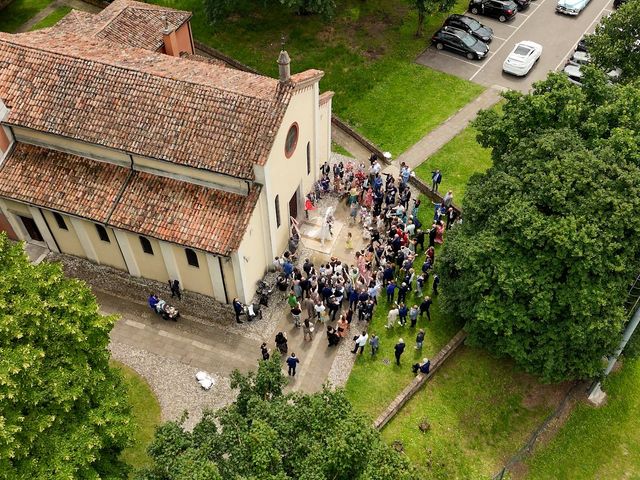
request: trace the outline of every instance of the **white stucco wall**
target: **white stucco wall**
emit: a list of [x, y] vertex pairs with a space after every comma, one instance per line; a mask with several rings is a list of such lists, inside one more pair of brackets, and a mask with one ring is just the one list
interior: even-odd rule
[[[299, 191], [298, 200], [298, 218], [304, 218], [304, 196], [311, 191], [318, 178], [319, 166], [319, 143], [326, 140], [320, 139], [320, 112], [318, 104], [319, 88], [317, 83], [294, 93], [277, 134], [265, 167], [256, 167], [256, 181], [264, 185], [262, 204], [266, 206], [268, 223], [266, 230], [271, 240], [271, 250], [268, 260], [282, 253], [286, 248], [289, 236], [289, 201], [296, 191]], [[298, 142], [295, 150], [290, 158], [285, 157], [285, 140], [290, 127], [295, 121], [299, 128]], [[281, 226], [276, 227], [275, 202], [276, 195], [279, 197]], [[310, 146], [310, 156], [311, 172], [307, 174], [307, 146], [308, 142]]]

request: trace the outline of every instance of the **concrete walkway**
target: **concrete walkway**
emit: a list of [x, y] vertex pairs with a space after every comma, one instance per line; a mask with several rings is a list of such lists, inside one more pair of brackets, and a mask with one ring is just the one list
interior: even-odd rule
[[395, 164], [400, 165], [403, 161], [412, 169], [414, 169], [435, 153], [446, 144], [466, 128], [472, 120], [474, 120], [481, 109], [489, 108], [498, 102], [501, 98], [500, 96], [501, 90], [496, 87], [491, 87], [486, 90], [480, 95], [442, 123], [439, 127], [430, 132], [395, 159]]
[[[395, 167], [385, 173], [397, 173], [400, 163], [404, 162], [413, 170], [450, 141], [469, 125], [471, 121], [475, 119], [479, 111], [493, 106], [501, 99], [500, 95], [501, 91], [500, 87], [491, 87], [446, 120], [438, 127], [427, 134], [401, 154], [393, 162]], [[370, 153], [367, 149], [348, 134], [334, 124], [332, 128], [332, 140], [350, 152], [357, 160], [362, 161], [368, 160]]]

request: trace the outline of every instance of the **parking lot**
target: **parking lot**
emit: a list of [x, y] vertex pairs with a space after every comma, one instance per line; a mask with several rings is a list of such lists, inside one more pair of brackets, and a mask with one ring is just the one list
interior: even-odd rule
[[[465, 13], [494, 30], [494, 37], [487, 57], [479, 61], [473, 61], [449, 51], [438, 51], [431, 45], [416, 59], [417, 63], [487, 86], [495, 85], [525, 92], [529, 90], [533, 82], [544, 79], [549, 71], [562, 69], [566, 61], [572, 54], [577, 43], [584, 34], [593, 32], [600, 19], [612, 11], [612, 0], [592, 0], [589, 4], [578, 16], [574, 17], [555, 13], [556, 0], [534, 0], [526, 11], [518, 13], [512, 20], [502, 23], [493, 18]], [[502, 72], [502, 64], [517, 43], [524, 40], [529, 40], [544, 46], [540, 60], [525, 77], [515, 77]]]

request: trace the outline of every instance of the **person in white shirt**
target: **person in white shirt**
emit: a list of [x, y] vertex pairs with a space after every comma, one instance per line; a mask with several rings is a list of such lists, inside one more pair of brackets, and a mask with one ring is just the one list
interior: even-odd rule
[[368, 335], [367, 333], [363, 331], [361, 335], [358, 336], [355, 340], [355, 344], [354, 349], [351, 353], [356, 354], [359, 348], [361, 356], [363, 354], [365, 346], [366, 346], [368, 339]]
[[397, 303], [395, 307], [396, 308], [391, 309], [388, 314], [386, 328], [392, 328], [395, 324], [399, 315], [399, 309], [397, 305]]

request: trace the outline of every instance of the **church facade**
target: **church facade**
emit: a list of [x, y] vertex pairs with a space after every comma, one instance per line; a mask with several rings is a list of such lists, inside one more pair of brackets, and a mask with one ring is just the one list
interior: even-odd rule
[[302, 213], [305, 194], [313, 190], [321, 166], [330, 156], [332, 92], [319, 93], [320, 70], [310, 70], [291, 75], [288, 55], [281, 51], [279, 80], [236, 70], [195, 53], [189, 21], [192, 14], [128, 0], [117, 0], [96, 16], [74, 10], [52, 28], [22, 34], [0, 34], [0, 226], [9, 236], [158, 281], [178, 278], [183, 288], [228, 303], [235, 297], [248, 303], [272, 259], [286, 250], [291, 220]]

